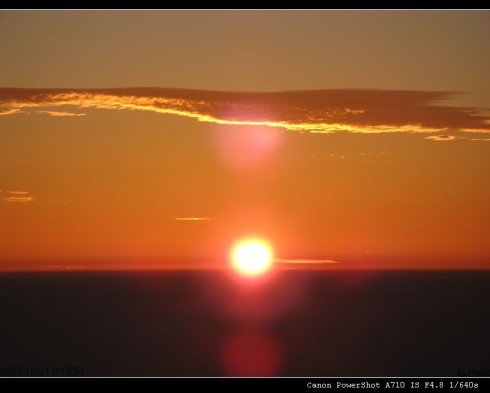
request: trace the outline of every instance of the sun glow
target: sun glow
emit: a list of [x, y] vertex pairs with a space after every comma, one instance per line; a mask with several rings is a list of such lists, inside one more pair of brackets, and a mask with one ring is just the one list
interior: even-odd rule
[[231, 253], [231, 263], [234, 270], [240, 274], [246, 276], [258, 276], [264, 274], [272, 267], [273, 259], [273, 254], [272, 249], [268, 243], [260, 239], [253, 238], [249, 238], [240, 241], [233, 246]]

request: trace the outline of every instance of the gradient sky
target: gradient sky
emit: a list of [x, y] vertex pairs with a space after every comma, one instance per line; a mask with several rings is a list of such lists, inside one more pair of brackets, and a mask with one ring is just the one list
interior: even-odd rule
[[0, 270], [61, 269], [184, 268], [224, 266], [229, 249], [235, 240], [251, 234], [268, 238], [281, 260], [334, 260], [340, 263], [323, 265], [330, 268], [490, 268], [490, 182], [490, 86], [488, 82], [490, 11], [3, 11], [0, 20]]

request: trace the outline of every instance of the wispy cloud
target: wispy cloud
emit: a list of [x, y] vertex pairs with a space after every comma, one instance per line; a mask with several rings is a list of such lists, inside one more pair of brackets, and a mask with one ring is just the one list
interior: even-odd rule
[[462, 136], [448, 135], [433, 135], [423, 138], [429, 140], [442, 142], [447, 141], [463, 140], [474, 141], [490, 141], [490, 138], [479, 138]]
[[16, 108], [8, 108], [6, 109], [0, 109], [0, 116], [4, 116], [13, 114], [21, 112], [20, 111], [20, 109]]
[[0, 88], [0, 106], [6, 107], [3, 111], [19, 110], [25, 108], [59, 107], [68, 105], [81, 108], [121, 109], [149, 111], [190, 117], [200, 121], [234, 125], [259, 125], [282, 128], [290, 131], [324, 133], [345, 132], [364, 133], [405, 132], [420, 133], [463, 132], [477, 132], [490, 133], [490, 117], [483, 115], [481, 108], [448, 106], [442, 103], [458, 93], [433, 91], [405, 91], [365, 89], [348, 89], [262, 93], [227, 92], [158, 88], [80, 89], [28, 89]]
[[33, 202], [34, 200], [34, 198], [30, 196], [9, 196], [5, 198], [3, 198], [4, 201], [9, 202], [24, 203], [29, 202]]
[[[1, 199], [6, 202], [21, 203], [26, 203], [35, 201], [35, 199], [31, 196], [29, 191], [8, 190], [4, 192], [8, 195], [5, 197]], [[4, 191], [0, 191], [1, 194]]]
[[65, 205], [69, 205], [69, 202], [63, 199], [57, 198], [44, 199], [42, 198], [40, 199], [36, 197], [32, 196], [31, 191], [15, 190], [0, 190], [0, 203], [3, 202], [20, 203], [37, 202], [55, 204]]
[[277, 263], [288, 264], [309, 264], [313, 265], [330, 264], [337, 264], [341, 263], [341, 262], [329, 259], [275, 259], [276, 264]]
[[214, 218], [208, 217], [178, 217], [173, 220], [180, 221], [209, 221], [213, 219]]
[[5, 191], [8, 193], [14, 195], [27, 195], [31, 192], [27, 191], [22, 191], [12, 190], [8, 190], [10, 191]]
[[453, 135], [432, 135], [424, 138], [424, 139], [436, 141], [452, 141], [458, 139], [460, 139], [461, 138]]
[[84, 116], [87, 114], [85, 113], [79, 113], [60, 111], [35, 111], [35, 113], [48, 115], [52, 117], [64, 117], [71, 116], [69, 117], [76, 116]]
[[489, 142], [490, 140], [490, 138], [471, 138], [472, 141], [485, 141]]

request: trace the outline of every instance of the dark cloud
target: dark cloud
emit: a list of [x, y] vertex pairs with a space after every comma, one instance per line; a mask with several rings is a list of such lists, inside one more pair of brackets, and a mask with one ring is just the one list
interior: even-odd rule
[[157, 88], [79, 89], [32, 89], [0, 88], [0, 110], [5, 112], [25, 108], [56, 107], [68, 105], [82, 108], [126, 109], [151, 111], [191, 117], [201, 121], [225, 124], [244, 124], [280, 127], [291, 131], [328, 133], [341, 131], [365, 133], [396, 132], [420, 132], [424, 133], [447, 132], [490, 132], [490, 117], [482, 114], [481, 108], [446, 106], [443, 102], [457, 94], [453, 92], [350, 89], [275, 92], [267, 93], [226, 92], [197, 90]]

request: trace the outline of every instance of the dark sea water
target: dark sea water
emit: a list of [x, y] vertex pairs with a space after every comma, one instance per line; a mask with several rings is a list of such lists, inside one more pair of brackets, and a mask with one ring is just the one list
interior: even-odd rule
[[59, 367], [65, 371], [72, 367], [81, 367], [85, 376], [210, 376], [233, 375], [337, 376], [458, 376], [458, 371], [483, 370], [490, 372], [490, 271], [388, 271], [382, 272], [282, 271], [262, 282], [243, 282], [223, 272], [198, 272], [129, 272], [16, 273], [0, 274], [1, 313], [0, 318], [0, 367]]

